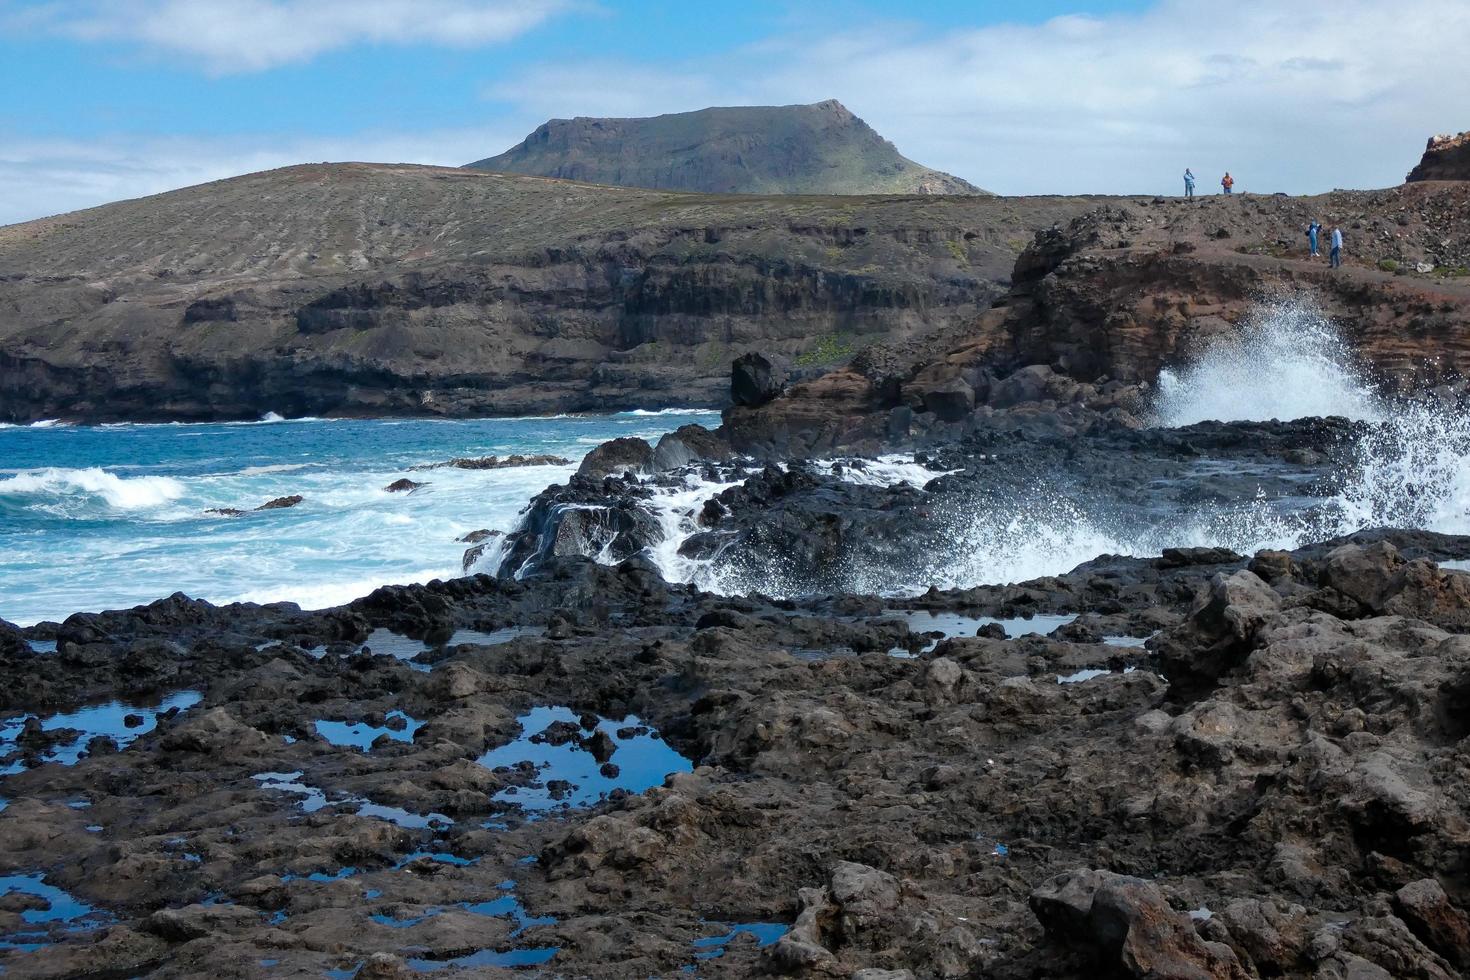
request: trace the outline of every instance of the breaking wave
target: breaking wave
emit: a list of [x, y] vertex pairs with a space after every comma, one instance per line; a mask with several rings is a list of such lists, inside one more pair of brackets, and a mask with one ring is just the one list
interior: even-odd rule
[[123, 478], [97, 467], [80, 469], [51, 468], [21, 473], [7, 479], [0, 479], [0, 497], [10, 496], [21, 497], [47, 496], [62, 499], [84, 497], [99, 499], [114, 510], [134, 511], [158, 507], [178, 499], [184, 495], [185, 489], [181, 482], [173, 478], [158, 476]]
[[1259, 307], [1233, 335], [1219, 339], [1188, 364], [1160, 372], [1153, 422], [1159, 427], [1177, 427], [1205, 421], [1263, 421], [1335, 416], [1364, 421], [1379, 421], [1385, 417], [1385, 407], [1376, 390], [1356, 364], [1352, 352], [1330, 320], [1308, 297], [1299, 295], [1273, 300]]
[[[1321, 482], [1295, 496], [1268, 496], [1262, 489], [1248, 499], [1173, 500], [1160, 493], [1145, 500], [1116, 500], [1081, 480], [1068, 483], [1059, 478], [1020, 492], [978, 491], [966, 496], [935, 495], [932, 522], [919, 541], [862, 543], [860, 555], [821, 586], [808, 580], [809, 571], [779, 557], [737, 568], [719, 558], [696, 562], [677, 553], [702, 500], [723, 488], [691, 489], [655, 506], [668, 537], [651, 555], [670, 580], [693, 583], [715, 592], [790, 595], [831, 587], [876, 594], [915, 593], [933, 586], [958, 588], [1023, 581], [1066, 572], [1103, 554], [1153, 556], [1170, 547], [1223, 547], [1247, 555], [1265, 548], [1289, 549], [1371, 528], [1392, 527], [1470, 535], [1470, 412], [1430, 401], [1389, 397], [1375, 387], [1335, 328], [1308, 297], [1298, 295], [1265, 302], [1238, 331], [1161, 376], [1152, 422], [1159, 427], [1178, 427], [1204, 421], [1259, 421], [1341, 416], [1363, 423], [1355, 437], [1344, 444]], [[920, 487], [936, 474], [898, 456], [839, 470], [845, 481], [884, 484], [904, 479]], [[817, 466], [833, 474], [832, 463]]]

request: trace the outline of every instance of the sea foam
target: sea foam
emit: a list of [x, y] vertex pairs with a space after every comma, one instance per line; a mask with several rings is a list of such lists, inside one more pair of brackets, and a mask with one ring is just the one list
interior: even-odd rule
[[8, 479], [0, 479], [0, 496], [50, 496], [58, 498], [92, 495], [116, 510], [140, 510], [157, 507], [178, 499], [184, 495], [184, 488], [181, 482], [170, 477], [154, 476], [122, 478], [97, 466], [80, 469], [50, 468], [20, 473]]

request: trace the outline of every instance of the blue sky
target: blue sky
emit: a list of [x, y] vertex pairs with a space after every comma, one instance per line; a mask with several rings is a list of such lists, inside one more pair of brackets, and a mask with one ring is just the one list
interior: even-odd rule
[[504, 150], [549, 116], [655, 114], [717, 104], [765, 104], [840, 99], [913, 158], [1003, 193], [1169, 192], [1186, 164], [1208, 179], [1231, 168], [1245, 189], [1303, 192], [1397, 183], [1431, 133], [1469, 127], [1470, 5], [1460, 0], [1403, 0], [1391, 7], [1366, 0], [1240, 0], [1224, 8], [1179, 0], [906, 3], [757, 0], [741, 3], [562, 0], [0, 0], [0, 224], [299, 160], [360, 159], [456, 164]]

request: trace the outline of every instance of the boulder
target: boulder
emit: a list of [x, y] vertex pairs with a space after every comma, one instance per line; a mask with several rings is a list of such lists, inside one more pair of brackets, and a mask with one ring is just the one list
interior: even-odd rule
[[1246, 569], [1227, 576], [1220, 572], [1213, 577], [1206, 591], [1200, 596], [1185, 623], [1161, 636], [1156, 642], [1163, 673], [1171, 682], [1186, 687], [1215, 684], [1222, 675], [1240, 664], [1256, 645], [1265, 627], [1281, 610], [1282, 599], [1258, 576]]
[[1279, 975], [1295, 972], [1302, 968], [1310, 938], [1307, 910], [1302, 906], [1274, 900], [1239, 899], [1228, 904], [1218, 917], [1229, 933], [1232, 945], [1247, 957], [1261, 975]]
[[844, 935], [851, 935], [886, 919], [897, 909], [900, 898], [899, 881], [892, 875], [866, 865], [843, 861], [838, 863], [831, 869], [829, 893], [838, 906]]
[[730, 459], [733, 453], [723, 439], [699, 424], [689, 424], [661, 437], [653, 452], [651, 465], [654, 472], [662, 472], [709, 460], [722, 461]]
[[782, 393], [790, 374], [789, 363], [780, 356], [751, 351], [738, 357], [731, 364], [731, 399], [737, 405], [747, 407], [757, 407], [772, 400]]
[[1442, 571], [1432, 562], [1425, 560], [1407, 561], [1389, 541], [1378, 541], [1366, 547], [1350, 544], [1335, 549], [1327, 554], [1319, 578], [1319, 584], [1345, 596], [1359, 607], [1360, 613], [1368, 615], [1400, 615], [1421, 619], [1450, 630], [1470, 629], [1470, 576]]
[[1021, 404], [1051, 401], [1061, 404], [1071, 403], [1080, 397], [1083, 389], [1078, 382], [1064, 375], [1058, 374], [1047, 365], [1035, 364], [1020, 369], [994, 384], [991, 389], [989, 404], [996, 409], [1010, 408]]
[[393, 482], [383, 488], [385, 492], [395, 493], [400, 492], [411, 492], [427, 485], [407, 478], [401, 478]]
[[653, 450], [644, 439], [633, 437], [621, 437], [601, 444], [586, 455], [578, 468], [577, 475], [597, 479], [610, 475], [620, 475], [626, 472], [641, 472], [647, 470], [652, 462]]
[[927, 389], [921, 393], [923, 410], [932, 413], [941, 421], [950, 422], [960, 421], [969, 415], [976, 405], [975, 390], [960, 377], [955, 377]]
[[1394, 906], [1399, 916], [1419, 939], [1462, 970], [1470, 970], [1470, 917], [1452, 903], [1437, 880], [1430, 878], [1413, 882], [1400, 888], [1394, 896]]
[[1246, 977], [1231, 949], [1221, 944], [1206, 942], [1197, 934], [1188, 915], [1172, 910], [1157, 886], [1138, 878], [1095, 870], [1079, 870], [1052, 877], [1030, 893], [1030, 905], [1051, 940], [1090, 956], [1102, 969], [1140, 978], [1173, 978], [1177, 980], [1235, 980]]

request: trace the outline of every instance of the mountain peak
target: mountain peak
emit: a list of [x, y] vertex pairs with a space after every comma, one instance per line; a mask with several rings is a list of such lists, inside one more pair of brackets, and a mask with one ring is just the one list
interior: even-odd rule
[[985, 193], [962, 179], [929, 168], [903, 157], [897, 149], [835, 98], [809, 105], [718, 107], [642, 118], [581, 117], [549, 120], [505, 153], [468, 164], [471, 168], [634, 187], [714, 193], [781, 194], [969, 194]]

